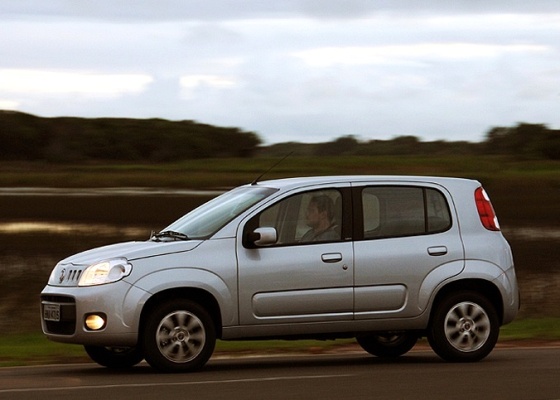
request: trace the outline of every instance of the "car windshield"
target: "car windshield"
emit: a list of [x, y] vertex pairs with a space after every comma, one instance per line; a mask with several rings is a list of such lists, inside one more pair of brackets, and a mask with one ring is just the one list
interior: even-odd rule
[[[229, 222], [253, 205], [265, 198], [276, 191], [276, 189], [254, 186], [244, 186], [232, 190], [221, 195], [191, 211], [162, 230], [161, 233], [167, 233], [172, 232], [174, 236], [185, 235], [184, 238], [195, 239], [205, 239], [210, 237]], [[155, 235], [161, 238], [162, 235]]]

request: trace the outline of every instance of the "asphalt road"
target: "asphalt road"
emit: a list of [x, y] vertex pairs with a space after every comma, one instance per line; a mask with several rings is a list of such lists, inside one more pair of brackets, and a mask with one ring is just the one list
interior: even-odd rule
[[560, 400], [560, 347], [552, 348], [525, 348], [497, 349], [486, 359], [481, 362], [469, 364], [453, 364], [443, 362], [430, 351], [414, 351], [396, 360], [384, 360], [360, 353], [329, 355], [239, 358], [235, 359], [212, 359], [203, 371], [190, 374], [158, 374], [144, 363], [132, 369], [116, 371], [99, 367], [94, 364], [83, 364], [6, 368], [0, 368], [0, 399], [77, 399], [81, 400], [130, 399], [226, 399], [230, 400], [243, 399], [338, 399], [461, 399]]

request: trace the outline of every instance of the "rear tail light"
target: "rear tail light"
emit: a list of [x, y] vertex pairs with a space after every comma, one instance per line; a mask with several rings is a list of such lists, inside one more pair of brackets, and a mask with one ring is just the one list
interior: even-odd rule
[[493, 231], [499, 231], [500, 227], [494, 210], [490, 200], [487, 194], [483, 188], [479, 187], [475, 192], [475, 200], [477, 209], [481, 222], [486, 229]]

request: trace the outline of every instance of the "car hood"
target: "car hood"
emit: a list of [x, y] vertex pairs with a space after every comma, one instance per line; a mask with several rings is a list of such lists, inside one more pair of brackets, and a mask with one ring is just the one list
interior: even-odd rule
[[202, 242], [198, 240], [192, 240], [188, 241], [182, 241], [160, 242], [149, 241], [137, 242], [128, 242], [110, 245], [88, 250], [68, 257], [61, 261], [60, 264], [89, 265], [97, 262], [114, 258], [124, 257], [129, 260], [141, 259], [142, 258], [189, 251], [197, 247]]

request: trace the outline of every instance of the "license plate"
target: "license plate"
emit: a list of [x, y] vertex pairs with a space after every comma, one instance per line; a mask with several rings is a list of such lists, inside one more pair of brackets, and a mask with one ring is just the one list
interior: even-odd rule
[[60, 320], [60, 305], [58, 304], [44, 304], [43, 307], [43, 319], [46, 321], [52, 321], [59, 322]]

